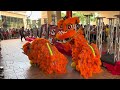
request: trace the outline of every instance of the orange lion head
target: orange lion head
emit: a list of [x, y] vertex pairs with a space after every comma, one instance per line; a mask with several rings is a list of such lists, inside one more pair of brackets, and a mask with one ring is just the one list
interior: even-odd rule
[[77, 29], [78, 31], [77, 24], [79, 24], [80, 21], [78, 17], [72, 17], [68, 18], [64, 19], [66, 20], [62, 20], [58, 21], [57, 25], [58, 23], [58, 29], [62, 28], [63, 29], [56, 34], [56, 39], [59, 40], [64, 41], [62, 40], [66, 41], [70, 40], [76, 33]]

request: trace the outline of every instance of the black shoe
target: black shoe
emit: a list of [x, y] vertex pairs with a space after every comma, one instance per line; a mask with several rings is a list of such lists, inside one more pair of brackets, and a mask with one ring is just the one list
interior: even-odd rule
[[4, 74], [2, 74], [4, 73], [0, 74], [0, 79], [3, 79], [4, 78]]
[[1, 66], [0, 65], [0, 70], [4, 70], [5, 69]]
[[3, 72], [3, 70], [0, 70], [0, 74], [4, 73]]

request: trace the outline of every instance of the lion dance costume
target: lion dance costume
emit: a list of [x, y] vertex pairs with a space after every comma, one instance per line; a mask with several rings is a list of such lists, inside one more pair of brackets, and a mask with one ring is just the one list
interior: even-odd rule
[[[92, 76], [92, 74], [95, 73], [99, 73], [102, 71], [101, 66], [100, 54], [98, 49], [96, 45], [92, 43], [93, 44], [89, 44], [85, 38], [84, 37], [83, 33], [81, 29], [76, 30], [75, 27], [76, 27], [76, 23], [80, 23], [79, 18], [75, 17], [71, 18], [67, 18], [58, 22], [58, 28], [62, 28], [62, 30], [57, 33], [55, 39], [61, 41], [63, 46], [64, 46], [65, 51], [70, 51], [68, 50], [72, 49], [72, 61], [73, 59], [72, 67], [74, 66], [75, 69], [80, 72], [80, 76], [81, 75], [85, 78], [93, 77]], [[48, 74], [57, 73], [66, 73], [67, 69], [66, 68], [68, 61], [66, 57], [61, 53], [58, 51], [54, 44], [52, 46], [48, 40], [40, 38], [38, 38], [31, 42], [32, 43], [27, 42], [27, 43], [23, 45], [23, 48], [24, 52], [28, 57], [31, 63], [37, 64], [40, 68], [41, 70]]]
[[76, 27], [76, 23], [77, 25], [80, 21], [79, 22], [79, 18], [75, 17], [73, 17], [68, 18], [64, 20], [60, 20], [58, 23], [58, 28], [63, 28], [61, 32], [60, 30], [56, 35], [56, 39], [63, 41], [64, 41], [64, 46], [68, 47], [64, 49], [69, 50], [72, 46], [72, 61], [73, 59], [72, 67], [73, 67], [78, 71], [79, 71], [81, 75], [85, 78], [93, 77], [92, 76], [92, 74], [95, 73], [100, 73], [102, 71], [101, 66], [100, 54], [98, 49], [96, 45], [93, 43], [89, 44], [86, 39], [85, 39], [83, 34], [83, 30], [79, 28], [77, 31]]
[[55, 46], [50, 44], [48, 40], [42, 38], [38, 38], [36, 39], [31, 43], [27, 42], [27, 43], [23, 45], [23, 48], [24, 52], [28, 57], [32, 65], [36, 65], [39, 66], [40, 69], [47, 74], [57, 73], [58, 74], [62, 74], [66, 73], [66, 66], [68, 62], [67, 58], [62, 54], [59, 52]]

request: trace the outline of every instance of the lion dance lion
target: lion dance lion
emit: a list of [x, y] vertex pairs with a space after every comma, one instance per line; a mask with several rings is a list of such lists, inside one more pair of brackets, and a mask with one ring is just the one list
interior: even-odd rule
[[68, 18], [64, 20], [60, 20], [58, 23], [58, 28], [64, 28], [56, 34], [56, 39], [62, 41], [67, 48], [64, 48], [68, 50], [72, 48], [72, 61], [73, 59], [72, 67], [73, 67], [78, 71], [79, 71], [81, 75], [85, 78], [93, 77], [92, 76], [92, 74], [95, 73], [100, 73], [102, 71], [101, 66], [102, 63], [101, 63], [99, 50], [98, 50], [97, 46], [93, 43], [89, 44], [87, 40], [85, 38], [83, 34], [83, 30], [81, 28], [77, 29], [76, 26], [80, 22], [78, 17], [73, 17]]

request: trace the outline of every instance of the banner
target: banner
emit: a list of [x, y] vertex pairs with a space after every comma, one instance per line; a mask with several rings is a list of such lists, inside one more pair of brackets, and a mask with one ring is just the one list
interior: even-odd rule
[[54, 39], [56, 35], [57, 32], [59, 31], [57, 26], [55, 25], [50, 25], [49, 28], [49, 41], [52, 43], [54, 43], [55, 39]]

